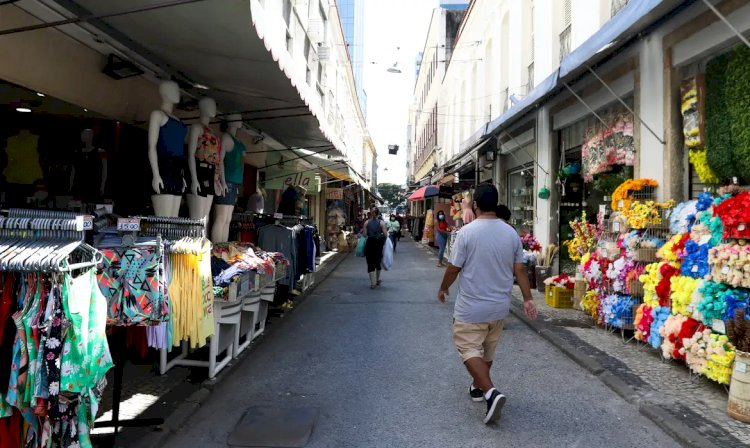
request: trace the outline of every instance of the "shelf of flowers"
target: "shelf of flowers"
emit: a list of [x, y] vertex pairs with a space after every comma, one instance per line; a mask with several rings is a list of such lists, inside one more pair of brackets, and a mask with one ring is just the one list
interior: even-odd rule
[[640, 197], [633, 192], [658, 186], [654, 180], [629, 180], [613, 194], [610, 214], [606, 220], [601, 212], [596, 225], [586, 222], [585, 216], [570, 223], [576, 237], [565, 243], [575, 261], [580, 262], [578, 275], [584, 279], [587, 287], [579, 306], [602, 327], [632, 331], [635, 339], [658, 350], [664, 359], [682, 361], [693, 372], [725, 385], [730, 383], [736, 351], [750, 349], [750, 278], [750, 231], [750, 193], [731, 187], [720, 190], [716, 196], [704, 191], [698, 199], [675, 205], [672, 200], [662, 203]]

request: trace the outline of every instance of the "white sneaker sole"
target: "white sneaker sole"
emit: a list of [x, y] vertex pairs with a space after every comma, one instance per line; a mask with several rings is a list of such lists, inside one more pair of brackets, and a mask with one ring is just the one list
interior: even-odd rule
[[487, 401], [482, 397], [472, 397], [470, 396], [471, 401], [476, 402], [480, 402]]
[[506, 401], [506, 397], [504, 395], [500, 395], [493, 403], [490, 409], [484, 419], [484, 423], [486, 424], [494, 422], [500, 419], [502, 409]]

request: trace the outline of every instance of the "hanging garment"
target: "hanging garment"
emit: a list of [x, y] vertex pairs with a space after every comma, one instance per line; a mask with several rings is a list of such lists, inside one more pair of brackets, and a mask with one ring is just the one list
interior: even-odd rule
[[210, 242], [204, 240], [200, 244], [200, 248], [194, 252], [176, 251], [178, 244], [173, 243], [169, 251], [169, 255], [171, 270], [171, 280], [169, 286], [169, 296], [171, 301], [172, 317], [170, 321], [172, 335], [167, 337], [176, 345], [183, 341], [190, 341], [191, 348], [197, 348], [206, 344], [207, 338], [213, 335], [214, 327], [213, 304], [214, 297], [210, 261]]
[[16, 184], [31, 185], [37, 180], [43, 179], [43, 173], [40, 165], [39, 158], [38, 147], [39, 137], [26, 130], [21, 130], [19, 134], [8, 138], [5, 149], [7, 157], [7, 164], [4, 172], [6, 183]]
[[158, 248], [136, 247], [122, 247], [102, 249], [103, 259], [97, 270], [98, 283], [101, 291], [107, 299], [108, 307], [108, 324], [113, 325], [152, 325], [169, 319], [169, 303], [161, 270], [162, 262], [162, 256]]
[[180, 195], [184, 192], [185, 186], [185, 180], [184, 171], [187, 166], [187, 161], [185, 151], [185, 139], [188, 129], [186, 125], [180, 121], [172, 117], [168, 117], [167, 121], [160, 129], [156, 147], [159, 171], [160, 176], [164, 185], [160, 192], [161, 194]]
[[231, 183], [239, 185], [243, 185], [244, 169], [244, 154], [246, 150], [246, 146], [235, 137], [230, 135], [234, 143], [232, 151], [226, 153], [224, 157], [224, 171], [226, 183]]
[[200, 188], [199, 196], [214, 196], [220, 173], [223, 168], [220, 163], [221, 161], [221, 141], [208, 126], [203, 126], [203, 131], [198, 140], [198, 145], [195, 152], [196, 166], [196, 175]]
[[74, 196], [86, 199], [92, 199], [97, 198], [100, 194], [102, 178], [103, 160], [107, 158], [107, 154], [103, 149], [92, 148], [90, 149], [82, 148], [73, 154], [73, 164], [75, 171], [71, 192]]
[[289, 261], [289, 265], [286, 276], [278, 282], [286, 286], [293, 287], [298, 277], [297, 272], [297, 251], [296, 234], [292, 229], [278, 225], [267, 225], [259, 229], [259, 238], [258, 236], [259, 245], [262, 249], [281, 253]]

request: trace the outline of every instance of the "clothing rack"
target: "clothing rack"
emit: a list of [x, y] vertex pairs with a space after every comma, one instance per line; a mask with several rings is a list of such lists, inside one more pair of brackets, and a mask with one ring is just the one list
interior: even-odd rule
[[[95, 428], [113, 427], [113, 432], [112, 436], [113, 441], [117, 438], [120, 427], [141, 427], [158, 426], [164, 424], [165, 418], [140, 418], [120, 420], [120, 409], [122, 394], [122, 389], [126, 359], [124, 347], [126, 346], [125, 333], [124, 328], [116, 328], [111, 339], [114, 345], [124, 350], [117, 350], [111, 353], [115, 365], [114, 369], [112, 391], [113, 396], [112, 419], [108, 421], [95, 422]], [[99, 246], [103, 248], [110, 247], [155, 247], [157, 251], [161, 254], [163, 250], [162, 238], [158, 235], [152, 240], [145, 240], [138, 241], [134, 238], [127, 239], [123, 232], [118, 232], [122, 237], [121, 241], [119, 245], [111, 244], [107, 243]]]
[[76, 215], [74, 212], [39, 209], [30, 209], [12, 208], [8, 210], [8, 216], [15, 218], [37, 218], [60, 219], [75, 219]]
[[149, 216], [134, 217], [141, 220], [141, 229], [140, 233], [145, 236], [155, 236], [160, 235], [166, 239], [177, 239], [185, 237], [205, 238], [207, 234], [206, 230], [207, 224], [207, 218], [196, 219], [173, 217]]

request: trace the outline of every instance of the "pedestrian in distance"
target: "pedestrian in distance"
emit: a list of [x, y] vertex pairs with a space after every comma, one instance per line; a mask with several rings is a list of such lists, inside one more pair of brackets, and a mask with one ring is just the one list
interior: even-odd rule
[[497, 216], [498, 193], [494, 186], [486, 184], [478, 186], [473, 196], [476, 220], [460, 229], [453, 247], [450, 261], [438, 293], [439, 302], [444, 303], [449, 294], [449, 289], [460, 275], [459, 285], [453, 316], [453, 340], [461, 358], [473, 380], [469, 388], [470, 399], [477, 402], [486, 401], [487, 409], [483, 420], [485, 424], [498, 420], [507, 398], [493, 385], [490, 373], [497, 345], [501, 338], [504, 322], [509, 313], [514, 285], [514, 275], [523, 295], [525, 315], [536, 320], [537, 314], [523, 260], [523, 251], [521, 241], [515, 230]]
[[395, 254], [397, 243], [399, 238], [401, 226], [395, 215], [390, 215], [389, 223], [388, 221], [387, 225], [389, 238], [391, 239], [393, 246], [393, 250]]
[[367, 267], [372, 290], [382, 283], [380, 279], [383, 250], [388, 231], [385, 222], [379, 216], [381, 212], [374, 206], [369, 213], [369, 218], [365, 223], [362, 234], [367, 237], [364, 250], [367, 263]]
[[452, 230], [448, 225], [446, 221], [445, 213], [442, 210], [437, 213], [437, 224], [435, 227], [436, 234], [436, 238], [438, 243], [438, 262], [437, 267], [444, 267], [443, 261], [444, 255], [448, 240], [449, 235]]
[[507, 223], [509, 223], [512, 215], [510, 210], [507, 206], [503, 204], [499, 204], [496, 208], [496, 214], [497, 218], [501, 219]]

